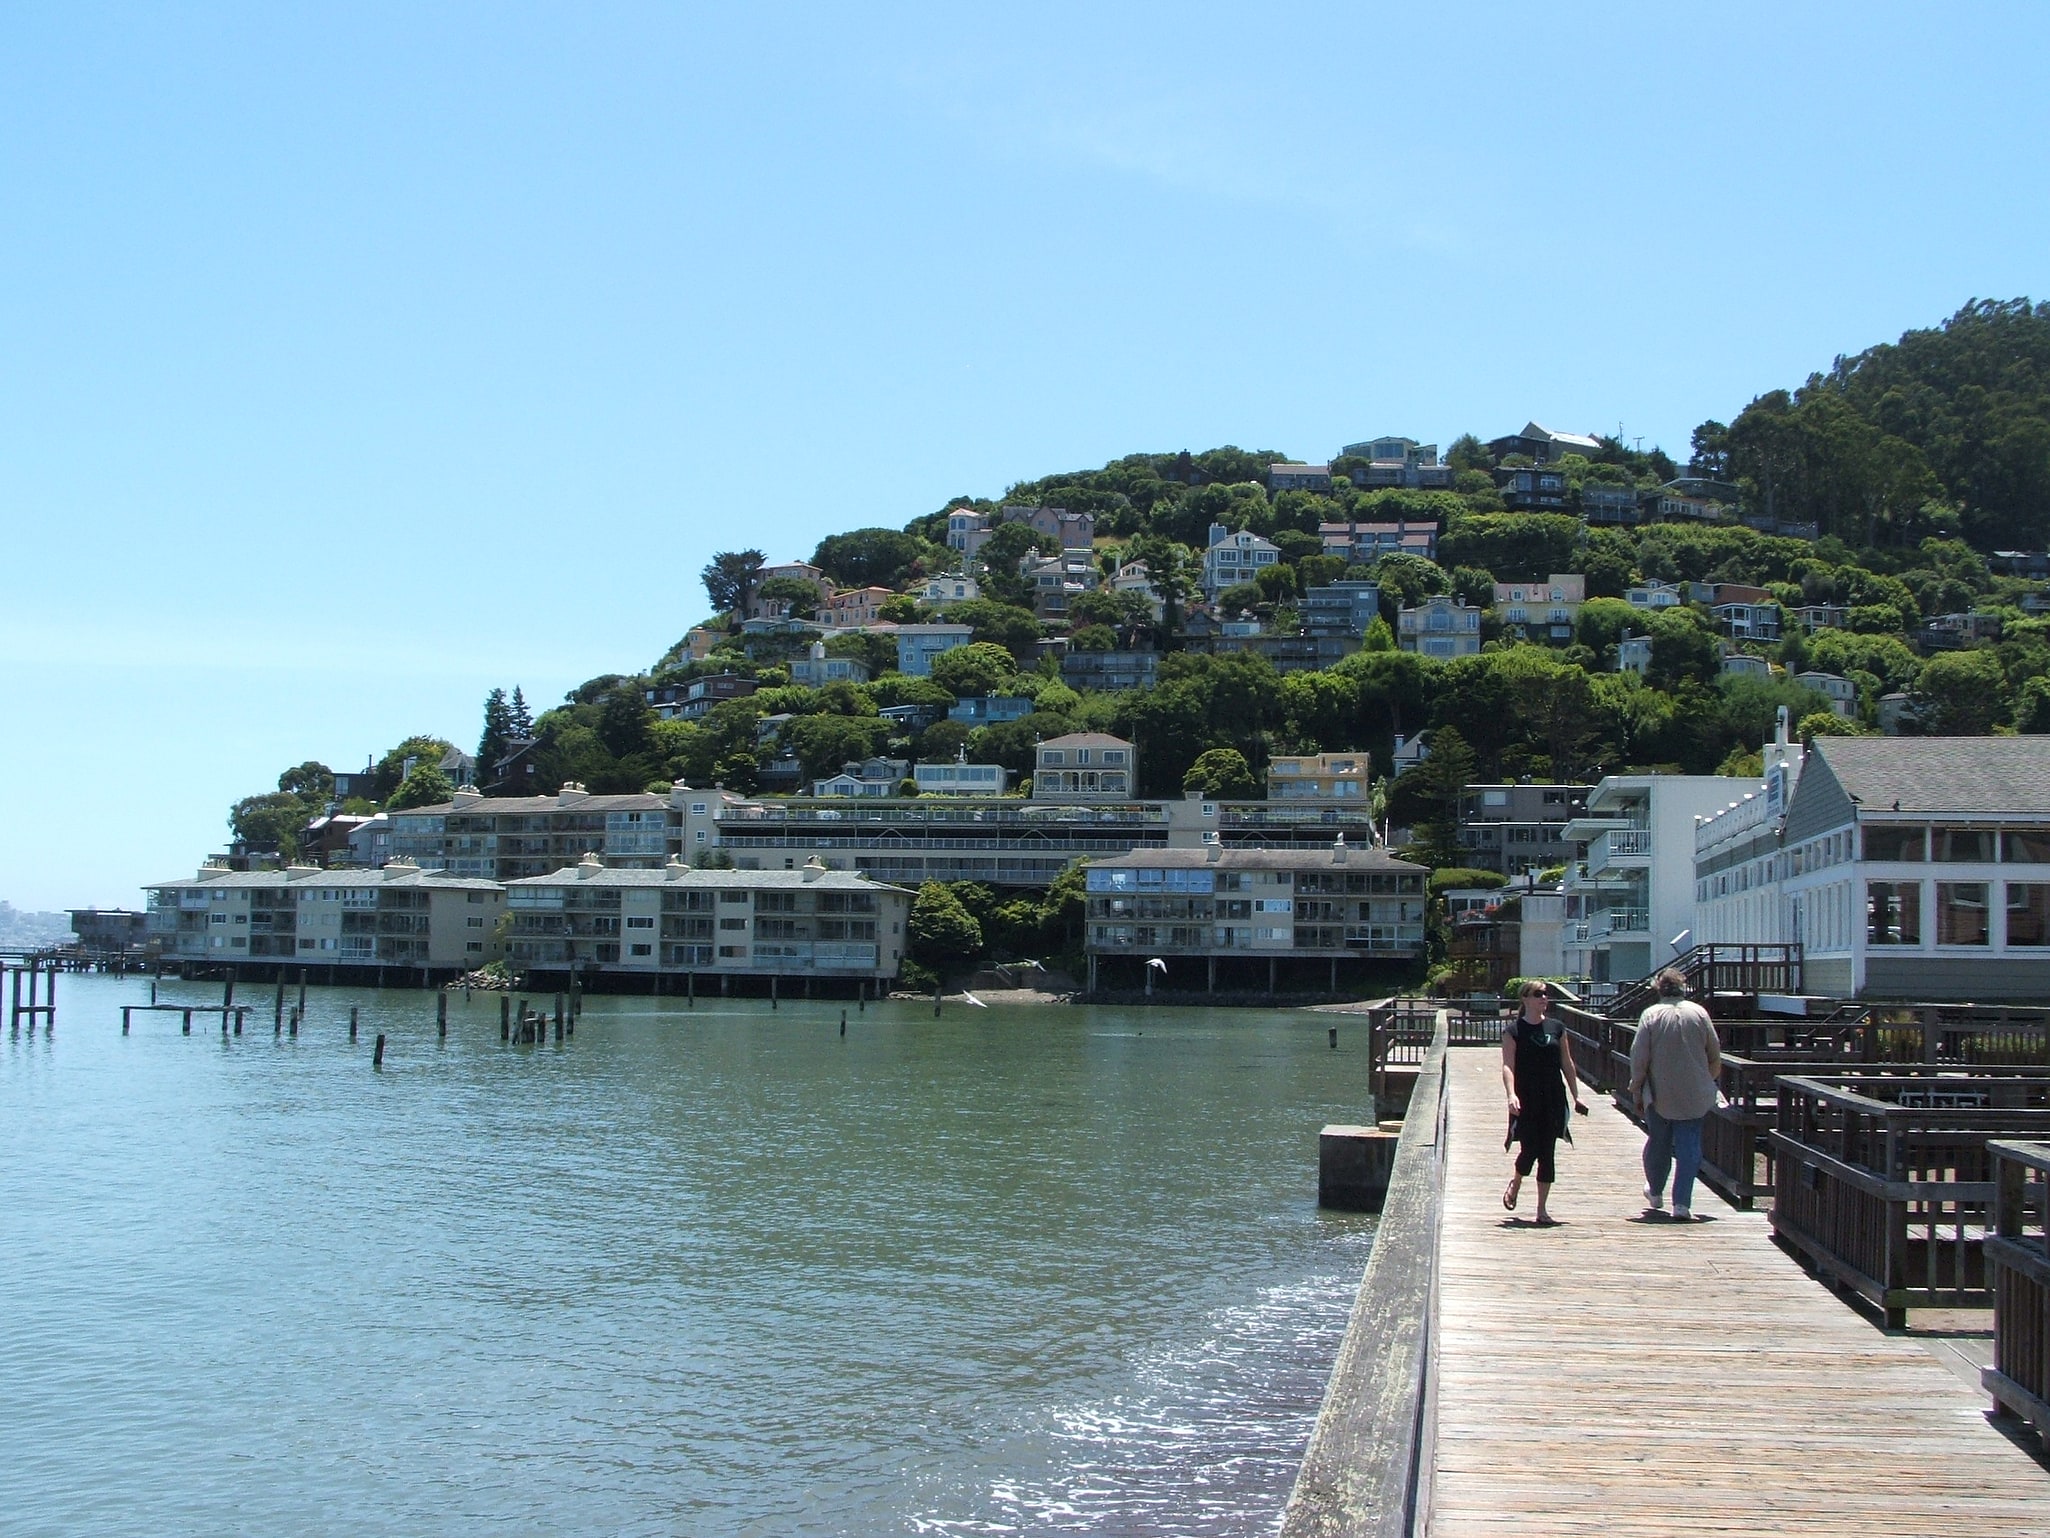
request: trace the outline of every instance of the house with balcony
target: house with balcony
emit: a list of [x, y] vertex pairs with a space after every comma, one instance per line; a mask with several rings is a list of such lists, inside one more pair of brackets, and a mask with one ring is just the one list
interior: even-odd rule
[[904, 780], [910, 777], [910, 760], [872, 757], [861, 761], [846, 763], [839, 773], [814, 782], [812, 794], [820, 798], [846, 797], [863, 798], [882, 798], [895, 796]]
[[824, 601], [819, 610], [819, 617], [835, 627], [854, 628], [875, 624], [882, 620], [881, 605], [896, 595], [892, 589], [879, 586], [868, 586], [862, 588], [836, 591]]
[[1540, 466], [1530, 467], [1502, 467], [1493, 472], [1505, 505], [1510, 511], [1557, 512], [1565, 510], [1569, 487], [1563, 473]]
[[847, 872], [832, 871], [816, 860], [789, 871], [699, 870], [674, 858], [658, 869], [617, 870], [590, 856], [569, 869], [508, 884], [509, 958], [526, 973], [540, 979], [596, 976], [609, 980], [644, 979], [651, 988], [660, 978], [691, 975], [699, 986], [714, 978], [836, 979], [844, 983], [883, 984], [901, 967], [912, 892]]
[[1496, 582], [1493, 589], [1494, 608], [1502, 623], [1528, 638], [1564, 642], [1573, 638], [1580, 609], [1585, 600], [1585, 578], [1582, 574], [1564, 573], [1552, 575], [1543, 582]]
[[1480, 626], [1481, 610], [1450, 595], [1439, 594], [1426, 597], [1418, 606], [1399, 610], [1397, 633], [1400, 649], [1435, 658], [1447, 658], [1478, 654], [1481, 645]]
[[1781, 612], [1777, 601], [1764, 589], [1738, 583], [1721, 583], [1714, 586], [1710, 611], [1731, 640], [1777, 642], [1781, 635]]
[[998, 524], [1025, 523], [1036, 532], [1056, 540], [1061, 551], [1091, 551], [1094, 539], [1095, 519], [1093, 513], [1072, 511], [1064, 508], [1006, 504], [1000, 508], [997, 520]]
[[794, 605], [790, 599], [764, 599], [759, 596], [759, 587], [768, 581], [779, 578], [806, 582], [817, 591], [822, 609], [835, 593], [834, 585], [821, 568], [809, 562], [791, 561], [764, 566], [758, 570], [754, 586], [748, 597], [745, 619], [781, 619], [791, 617]]
[[1331, 491], [1333, 482], [1329, 464], [1314, 464], [1295, 462], [1270, 464], [1268, 475], [1268, 488], [1271, 495], [1287, 491], [1303, 491], [1323, 494]]
[[1209, 526], [1209, 542], [1203, 556], [1202, 586], [1205, 594], [1213, 599], [1226, 588], [1254, 580], [1258, 572], [1280, 561], [1280, 552], [1272, 542], [1248, 530], [1233, 532], [1220, 523]]
[[1764, 657], [1730, 650], [1722, 657], [1719, 669], [1720, 674], [1769, 679], [1772, 675], [1772, 667]]
[[424, 869], [401, 859], [379, 868], [339, 870], [297, 865], [282, 870], [236, 871], [209, 865], [192, 879], [149, 886], [147, 934], [167, 961], [266, 973], [301, 966], [332, 981], [373, 981], [379, 970], [395, 970], [402, 976], [445, 979], [487, 964], [503, 954], [496, 930], [504, 893], [496, 882]]
[[427, 870], [502, 882], [572, 865], [585, 852], [597, 852], [613, 864], [656, 866], [678, 847], [674, 790], [667, 796], [654, 793], [590, 794], [580, 782], [565, 782], [554, 795], [485, 797], [474, 790], [458, 791], [450, 801], [386, 813], [389, 858]]
[[982, 595], [980, 583], [974, 578], [961, 573], [934, 575], [916, 593], [917, 601], [929, 605], [978, 600]]
[[933, 658], [972, 641], [973, 631], [970, 625], [951, 623], [898, 624], [894, 632], [898, 650], [898, 671], [908, 676], [930, 677]]
[[1090, 862], [1085, 870], [1089, 986], [1141, 987], [1152, 958], [1164, 961], [1168, 986], [1203, 975], [1206, 987], [1311, 987], [1331, 992], [1369, 976], [1365, 963], [1411, 962], [1423, 954], [1427, 869], [1373, 848], [1352, 848], [1343, 836], [1324, 848], [1278, 849], [1227, 848], [1216, 842], [1192, 849], [1140, 849]]
[[1786, 788], [1739, 803], [1704, 825], [1697, 840], [1696, 895], [1704, 932], [1718, 940], [1800, 945], [1805, 992], [1835, 996], [1912, 1001], [2050, 1001], [2050, 738], [2030, 737], [1817, 738]]
[[1070, 649], [1059, 661], [1062, 681], [1078, 691], [1112, 692], [1152, 687], [1157, 678], [1159, 652], [1148, 649], [1113, 649], [1100, 651]]
[[1157, 623], [1165, 617], [1165, 599], [1155, 586], [1150, 572], [1143, 562], [1133, 561], [1120, 566], [1108, 585], [1114, 592], [1135, 594], [1147, 602]]
[[1437, 444], [1426, 444], [1401, 436], [1385, 436], [1345, 445], [1336, 457], [1363, 459], [1373, 462], [1391, 462], [1422, 467], [1439, 466]]
[[1266, 794], [1270, 801], [1317, 804], [1340, 804], [1365, 808], [1371, 792], [1371, 762], [1368, 754], [1347, 752], [1300, 755], [1278, 755], [1269, 760], [1266, 778]]
[[1488, 442], [1489, 452], [1498, 460], [1521, 454], [1539, 465], [1554, 462], [1568, 454], [1576, 454], [1592, 459], [1602, 451], [1600, 441], [1590, 436], [1556, 432], [1532, 421], [1519, 433], [1512, 433]]
[[1633, 607], [1648, 611], [1657, 611], [1680, 606], [1686, 602], [1686, 595], [1678, 584], [1655, 580], [1648, 580], [1631, 585], [1625, 590], [1625, 600]]
[[1000, 765], [968, 763], [963, 749], [954, 762], [917, 764], [913, 770], [913, 778], [919, 796], [999, 796], [1005, 792], [1008, 772]]
[[1809, 604], [1785, 611], [1811, 632], [1826, 629], [1844, 628], [1848, 621], [1848, 606], [1824, 604]]
[[950, 548], [961, 553], [965, 561], [974, 559], [995, 528], [995, 520], [989, 515], [971, 508], [956, 508], [948, 514], [947, 544]]
[[1073, 804], [1129, 801], [1137, 795], [1135, 744], [1103, 733], [1070, 733], [1041, 743], [1036, 748], [1032, 794], [1034, 801]]
[[1794, 682], [1828, 698], [1831, 710], [1840, 717], [1848, 718], [1855, 713], [1857, 698], [1857, 687], [1852, 681], [1840, 675], [1817, 670], [1809, 670], [1794, 675]]
[[1460, 798], [1458, 842], [1462, 864], [1515, 877], [1565, 864], [1576, 855], [1576, 847], [1565, 835], [1569, 823], [1584, 812], [1591, 786], [1523, 783], [1479, 784], [1468, 785]]
[[1695, 823], [1763, 785], [1761, 780], [1719, 776], [1626, 774], [1607, 776], [1588, 793], [1586, 810], [1566, 824], [1565, 838], [1582, 851], [1568, 867], [1565, 883], [1569, 921], [1564, 940], [1567, 973], [1601, 984], [1627, 984], [1652, 973], [1695, 944]]
[[974, 727], [998, 724], [1021, 719], [1033, 712], [1035, 701], [1028, 696], [991, 695], [961, 699], [945, 713], [946, 718]]
[[827, 655], [823, 641], [814, 641], [805, 657], [793, 660], [789, 667], [793, 684], [814, 688], [841, 682], [855, 684], [866, 683], [870, 676], [868, 664], [859, 658]]
[[1649, 637], [1624, 635], [1617, 643], [1617, 672], [1632, 672], [1641, 677], [1648, 675], [1652, 652], [1652, 642]]
[[1019, 563], [1019, 573], [1030, 589], [1033, 611], [1043, 622], [1065, 621], [1072, 599], [1098, 587], [1099, 577], [1091, 556], [1086, 550], [1068, 550], [1052, 556], [1024, 556]]
[[1579, 496], [1581, 516], [1592, 525], [1623, 526], [1634, 525], [1645, 521], [1641, 496], [1634, 486], [1603, 482], [1587, 481], [1581, 485]]
[[1438, 532], [1437, 522], [1399, 519], [1392, 521], [1354, 521], [1321, 523], [1319, 529], [1324, 554], [1339, 556], [1352, 565], [1370, 566], [1384, 555], [1399, 553], [1413, 554], [1435, 561]]

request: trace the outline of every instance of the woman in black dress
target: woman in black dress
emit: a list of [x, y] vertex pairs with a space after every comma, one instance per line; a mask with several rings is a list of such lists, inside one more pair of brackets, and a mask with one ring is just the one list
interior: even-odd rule
[[1550, 1018], [1548, 988], [1535, 980], [1522, 986], [1517, 1013], [1505, 1028], [1502, 1039], [1502, 1077], [1508, 1100], [1511, 1139], [1518, 1144], [1515, 1171], [1503, 1194], [1503, 1206], [1515, 1210], [1522, 1181], [1535, 1170], [1538, 1196], [1535, 1223], [1551, 1227], [1547, 1198], [1555, 1179], [1555, 1147], [1560, 1136], [1571, 1140], [1568, 1107], [1585, 1115], [1569, 1043], [1560, 1024]]

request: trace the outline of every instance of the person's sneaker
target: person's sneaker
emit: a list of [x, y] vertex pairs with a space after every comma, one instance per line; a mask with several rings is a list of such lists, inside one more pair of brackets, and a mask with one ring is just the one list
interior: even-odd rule
[[1665, 1206], [1664, 1194], [1655, 1192], [1647, 1185], [1642, 1188], [1644, 1199], [1647, 1209], [1654, 1211], [1663, 1211]]
[[1684, 1222], [1690, 1222], [1694, 1219], [1690, 1207], [1675, 1206], [1672, 1211], [1672, 1216], [1675, 1221]]

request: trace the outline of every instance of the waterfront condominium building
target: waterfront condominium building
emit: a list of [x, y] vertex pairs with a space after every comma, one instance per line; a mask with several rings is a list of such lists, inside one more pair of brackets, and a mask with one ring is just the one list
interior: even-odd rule
[[1748, 797], [1704, 822], [1697, 835], [1695, 881], [1702, 937], [1716, 941], [1797, 944], [1803, 952], [1803, 992], [1833, 996], [1916, 1001], [2050, 1001], [2050, 738], [1815, 738], [1785, 790]]
[[1570, 910], [1563, 945], [1567, 974], [1599, 984], [1626, 984], [1646, 977], [1697, 943], [1694, 865], [1696, 823], [1764, 785], [1762, 778], [1628, 774], [1607, 776], [1587, 794], [1586, 810], [1567, 823], [1564, 837], [1581, 851], [1567, 867], [1565, 888]]
[[1270, 759], [1267, 771], [1267, 794], [1270, 800], [1348, 805], [1365, 808], [1371, 789], [1371, 758], [1363, 753], [1278, 755]]
[[1141, 850], [1090, 862], [1086, 869], [1088, 953], [1092, 991], [1099, 981], [1099, 963], [1112, 962], [1115, 983], [1136, 987], [1154, 957], [1166, 963], [1172, 983], [1181, 963], [1202, 963], [1206, 986], [1338, 986], [1365, 961], [1412, 961], [1423, 953], [1427, 869], [1373, 848], [1351, 848], [1342, 837], [1322, 848], [1283, 850], [1231, 849], [1212, 843], [1201, 848]]
[[660, 867], [667, 855], [681, 851], [680, 803], [698, 791], [596, 795], [569, 781], [553, 796], [485, 797], [475, 792], [458, 792], [451, 801], [388, 813], [391, 857], [411, 860], [421, 867], [503, 882], [543, 874], [571, 865], [584, 853], [596, 852], [613, 866]]
[[337, 870], [306, 866], [264, 871], [236, 871], [209, 866], [190, 879], [149, 886], [148, 939], [168, 962], [266, 970], [278, 967], [305, 967], [317, 973], [361, 977], [371, 968], [446, 976], [480, 967], [502, 955], [497, 925], [505, 895], [494, 881], [456, 876], [396, 860], [376, 870]]
[[809, 861], [797, 871], [696, 870], [673, 858], [657, 869], [613, 869], [589, 855], [568, 869], [507, 884], [511, 962], [527, 973], [655, 980], [664, 976], [826, 978], [882, 984], [896, 975], [902, 963], [912, 892]]
[[1567, 823], [1586, 810], [1589, 785], [1490, 784], [1469, 784], [1460, 797], [1458, 842], [1462, 864], [1515, 877], [1569, 863], [1576, 849], [1566, 836]]

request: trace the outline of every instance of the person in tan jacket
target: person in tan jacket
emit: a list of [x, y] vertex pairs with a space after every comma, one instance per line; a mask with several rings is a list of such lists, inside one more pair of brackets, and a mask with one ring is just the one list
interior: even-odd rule
[[1631, 1092], [1648, 1128], [1643, 1158], [1645, 1200], [1650, 1211], [1663, 1210], [1668, 1172], [1673, 1176], [1673, 1218], [1680, 1221], [1692, 1221], [1691, 1198], [1701, 1158], [1703, 1120], [1716, 1104], [1721, 1057], [1718, 1036], [1706, 1009], [1686, 999], [1686, 978], [1670, 967], [1656, 977], [1658, 1000], [1642, 1013], [1631, 1051]]

